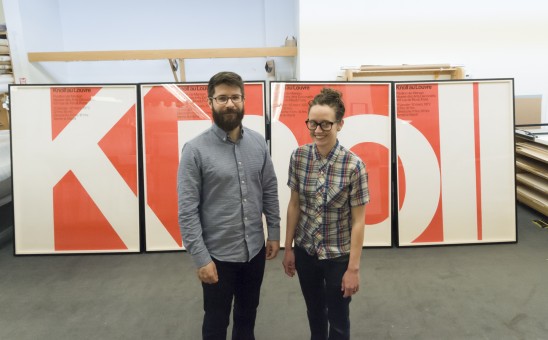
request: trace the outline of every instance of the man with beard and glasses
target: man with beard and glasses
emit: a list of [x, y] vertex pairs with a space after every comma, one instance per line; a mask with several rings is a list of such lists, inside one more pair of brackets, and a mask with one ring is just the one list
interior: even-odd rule
[[[254, 326], [266, 261], [275, 258], [279, 250], [280, 223], [276, 176], [264, 136], [243, 126], [245, 96], [242, 78], [233, 72], [219, 72], [211, 78], [208, 85], [208, 104], [212, 111], [214, 124], [207, 130], [184, 145], [178, 171], [178, 199], [179, 223], [184, 245], [193, 258], [203, 288], [204, 314], [202, 329], [203, 339], [226, 339], [233, 299], [234, 303], [232, 339], [254, 339]], [[266, 217], [268, 236], [265, 247], [262, 214]]]

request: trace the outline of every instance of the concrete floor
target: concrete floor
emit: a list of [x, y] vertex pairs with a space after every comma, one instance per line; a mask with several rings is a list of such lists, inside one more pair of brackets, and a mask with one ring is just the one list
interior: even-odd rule
[[[548, 230], [537, 227], [530, 220], [542, 217], [527, 208], [518, 206], [518, 244], [405, 248], [365, 249], [362, 258], [362, 287], [351, 303], [352, 339], [548, 339]], [[185, 252], [121, 255], [48, 256], [13, 257], [13, 244], [9, 243], [0, 247], [0, 339], [199, 339], [202, 315], [201, 289], [189, 256]], [[267, 264], [256, 328], [256, 339], [308, 339], [309, 335], [304, 304], [296, 278], [290, 279], [283, 274], [281, 262], [283, 253]]]

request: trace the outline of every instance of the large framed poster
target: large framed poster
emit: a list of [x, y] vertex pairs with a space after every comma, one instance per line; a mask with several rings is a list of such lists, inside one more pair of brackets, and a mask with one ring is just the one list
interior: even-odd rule
[[325, 87], [330, 87], [342, 92], [346, 110], [344, 118], [345, 124], [338, 137], [341, 144], [358, 155], [366, 164], [371, 200], [366, 209], [364, 246], [392, 246], [391, 220], [391, 106], [391, 83], [351, 82], [340, 83], [294, 82], [272, 82], [270, 95], [271, 101], [271, 140], [272, 156], [278, 181], [281, 217], [281, 246], [285, 241], [286, 217], [290, 194], [290, 190], [287, 186], [289, 161], [292, 151], [301, 145], [313, 142], [305, 125], [308, 113], [308, 102]]
[[15, 254], [63, 254], [70, 253], [139, 252], [140, 250], [136, 104], [138, 87], [133, 85], [14, 85], [10, 89], [10, 104], [12, 131], [12, 165], [15, 247]]
[[432, 82], [395, 82], [396, 143], [397, 153], [401, 160], [397, 177], [399, 182], [405, 181], [404, 190], [400, 190], [399, 199], [404, 201], [398, 214], [398, 240], [400, 246], [516, 242], [516, 203], [515, 185], [513, 80], [509, 79]]
[[[178, 221], [177, 172], [181, 151], [185, 143], [210, 127], [212, 123], [211, 111], [207, 103], [207, 83], [185, 83], [181, 84], [140, 84], [141, 93], [143, 149], [145, 238], [146, 251], [159, 251], [180, 250], [184, 248], [182, 242]], [[264, 82], [246, 82], [244, 86], [245, 98], [245, 114], [243, 122], [245, 126], [265, 135], [265, 89]]]

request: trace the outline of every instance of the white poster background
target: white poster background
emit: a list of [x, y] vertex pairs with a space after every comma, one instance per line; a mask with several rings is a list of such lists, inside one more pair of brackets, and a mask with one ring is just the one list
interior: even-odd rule
[[[280, 244], [283, 248], [285, 243], [287, 208], [290, 196], [290, 190], [287, 185], [289, 160], [292, 152], [299, 146], [296, 137], [290, 128], [279, 119], [282, 110], [284, 91], [285, 87], [289, 85], [305, 86], [308, 84], [326, 86], [333, 84], [340, 86], [361, 86], [369, 84], [382, 85], [382, 83], [353, 82], [349, 83], [318, 83], [294, 82], [290, 83], [278, 82], [271, 84], [270, 92], [272, 121], [271, 126], [271, 139], [272, 157], [278, 181], [278, 189], [280, 204], [281, 221]], [[338, 135], [339, 142], [349, 150], [356, 145], [368, 142], [380, 144], [388, 149], [389, 155], [391, 152], [391, 112], [388, 116], [373, 114], [361, 114], [344, 117], [344, 127]], [[389, 210], [388, 218], [373, 225], [366, 225], [364, 231], [364, 246], [392, 246], [392, 240], [391, 226], [392, 221]], [[386, 189], [388, 193], [388, 206], [390, 207], [391, 197], [390, 179]], [[391, 108], [389, 94], [387, 106]], [[304, 127], [305, 116], [301, 122]], [[390, 173], [391, 166], [387, 164]], [[351, 104], [345, 102], [345, 106]], [[387, 161], [390, 163], [390, 156]]]
[[[146, 252], [180, 250], [184, 249], [183, 244], [179, 245], [170, 234], [162, 222], [148, 204], [147, 181], [150, 171], [147, 166], [145, 161], [143, 165], [144, 176], [145, 224]], [[177, 166], [180, 159], [180, 154], [184, 144], [211, 127], [212, 120], [206, 119], [209, 115], [205, 111], [197, 106], [195, 106], [197, 113], [203, 115], [204, 119], [200, 120], [195, 119], [191, 120], [177, 120], [178, 132], [177, 139], [178, 149], [176, 155], [170, 155], [169, 157], [177, 161]], [[246, 97], [246, 103], [253, 101], [260, 101], [262, 110], [261, 112], [249, 112], [246, 104], [246, 113], [243, 120], [244, 126], [260, 133], [261, 135], [266, 136], [265, 121], [265, 113], [264, 82], [245, 82], [245, 86], [260, 86], [262, 96], [259, 98]], [[193, 102], [177, 85], [198, 86], [203, 86], [207, 87], [207, 83], [183, 83], [179, 84], [141, 84], [141, 97], [143, 122], [145, 122], [146, 109], [145, 100], [146, 95], [152, 88], [157, 87], [165, 88], [179, 100]], [[143, 156], [148, 154], [146, 147], [147, 144], [145, 131], [148, 127], [143, 123]], [[173, 185], [173, 190], [176, 190], [176, 181]], [[203, 95], [207, 95], [206, 91]], [[176, 210], [173, 214], [177, 214]]]
[[[404, 203], [399, 212], [399, 246], [509, 242], [516, 242], [516, 228], [514, 154], [513, 80], [503, 79], [498, 80], [458, 81], [418, 83], [395, 83], [399, 85], [436, 84], [438, 89], [440, 154], [442, 163], [439, 165], [432, 147], [422, 133], [405, 120], [399, 119], [396, 106], [397, 151], [405, 170], [406, 192]], [[415, 241], [424, 231], [432, 219], [441, 197], [442, 207], [443, 241]], [[478, 87], [480, 166], [480, 188], [481, 202], [477, 201], [476, 178], [474, 103], [474, 82]], [[481, 225], [478, 227], [478, 202], [481, 208]]]
[[[136, 102], [136, 85], [77, 85], [78, 88], [89, 87], [101, 89], [81, 111], [87, 118], [75, 117], [52, 142], [52, 119], [50, 90], [56, 86], [43, 86], [10, 86], [10, 96], [12, 135], [12, 165], [15, 247], [15, 254], [91, 253], [100, 252], [136, 252], [140, 251], [138, 198], [133, 192], [101, 149], [98, 143]], [[68, 171], [72, 171], [128, 249], [56, 251], [54, 247], [53, 187]]]

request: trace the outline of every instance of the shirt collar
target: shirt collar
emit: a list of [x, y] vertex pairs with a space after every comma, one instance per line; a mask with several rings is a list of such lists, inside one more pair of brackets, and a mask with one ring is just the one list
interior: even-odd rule
[[[224, 142], [229, 141], [228, 134], [228, 133], [219, 127], [214, 123], [213, 123], [211, 128], [217, 137], [224, 141]], [[244, 134], [244, 127], [245, 126], [241, 125], [240, 134], [240, 138], [242, 138]]]
[[[337, 138], [336, 143], [329, 153], [328, 154], [325, 160], [326, 163], [329, 164], [333, 162], [338, 156], [340, 152], [339, 143], [338, 139]], [[321, 160], [322, 160], [321, 154], [319, 152], [315, 143], [313, 148], [314, 150], [314, 156], [316, 161]]]

